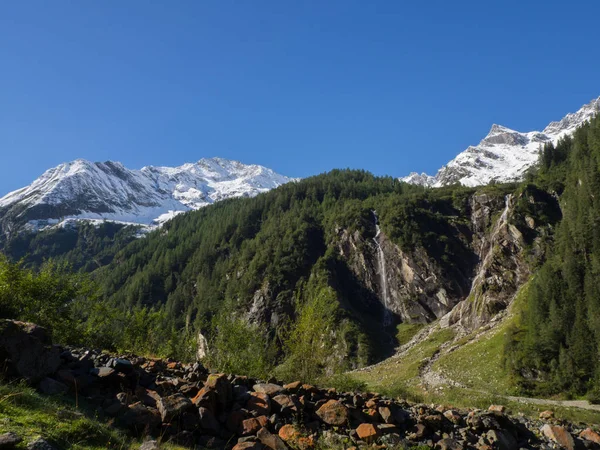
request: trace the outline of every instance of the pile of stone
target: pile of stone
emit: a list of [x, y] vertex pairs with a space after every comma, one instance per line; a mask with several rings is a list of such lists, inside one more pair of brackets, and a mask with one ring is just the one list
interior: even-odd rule
[[442, 406], [413, 404], [372, 393], [342, 393], [332, 389], [321, 389], [299, 381], [285, 384], [276, 380], [257, 380], [243, 376], [209, 373], [200, 363], [184, 364], [175, 361], [144, 358], [128, 355], [117, 356], [86, 349], [63, 348], [52, 346], [44, 330], [31, 324], [6, 321], [0, 323], [0, 362], [10, 376], [25, 378], [45, 394], [75, 395], [96, 410], [96, 414], [137, 435], [156, 439], [143, 444], [146, 449], [159, 448], [159, 442], [171, 442], [188, 447], [228, 449], [260, 449], [269, 450], [325, 448], [409, 448], [420, 445], [446, 450], [475, 449], [567, 448], [600, 448], [600, 436], [595, 431], [556, 421], [550, 411], [538, 420], [509, 416], [503, 406], [491, 406], [489, 410], [459, 410]]

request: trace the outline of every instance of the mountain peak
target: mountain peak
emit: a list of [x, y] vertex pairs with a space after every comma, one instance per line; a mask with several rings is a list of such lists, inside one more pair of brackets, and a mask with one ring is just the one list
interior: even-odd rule
[[511, 133], [515, 132], [515, 131], [504, 126], [496, 124], [493, 124], [487, 136], [498, 135], [496, 134], [507, 133]]
[[30, 229], [36, 229], [68, 219], [83, 220], [107, 220], [145, 225], [160, 224], [177, 214], [202, 207], [223, 199], [242, 196], [251, 197], [293, 180], [262, 166], [245, 164], [222, 158], [204, 158], [195, 163], [188, 163], [178, 167], [163, 167], [147, 166], [139, 170], [130, 170], [119, 162], [109, 161], [93, 163], [84, 159], [79, 159], [61, 164], [48, 170], [30, 185], [8, 194], [0, 199], [0, 206], [3, 210], [0, 216], [0, 229], [7, 230], [7, 218], [11, 223], [9, 228], [14, 229], [27, 224]]
[[474, 186], [486, 184], [492, 181], [503, 182], [516, 181], [521, 179], [529, 168], [538, 162], [540, 145], [546, 142], [557, 142], [561, 137], [573, 133], [577, 127], [589, 120], [600, 111], [600, 97], [579, 108], [577, 112], [567, 114], [561, 121], [551, 122], [542, 132], [536, 131], [522, 133], [498, 124], [493, 124], [488, 134], [477, 146], [470, 146], [451, 161], [440, 169], [434, 177], [426, 174], [411, 174], [401, 180], [410, 183], [438, 187], [458, 183], [469, 186]]

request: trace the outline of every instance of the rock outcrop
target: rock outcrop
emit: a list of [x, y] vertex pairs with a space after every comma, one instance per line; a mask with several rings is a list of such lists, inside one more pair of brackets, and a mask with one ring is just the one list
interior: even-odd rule
[[0, 319], [0, 361], [4, 362], [0, 366], [7, 376], [17, 376], [34, 383], [38, 382], [48, 375], [56, 372], [61, 362], [59, 349], [53, 345], [46, 330], [39, 326], [29, 323]]

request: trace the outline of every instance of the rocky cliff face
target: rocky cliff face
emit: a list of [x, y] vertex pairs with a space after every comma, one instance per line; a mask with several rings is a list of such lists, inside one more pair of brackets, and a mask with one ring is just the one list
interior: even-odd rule
[[[503, 196], [496, 194], [477, 193], [472, 195], [469, 201], [470, 233], [461, 232], [460, 238], [468, 240], [472, 255], [472, 259], [459, 262], [460, 271], [464, 276], [457, 276], [456, 272], [450, 274], [445, 267], [429, 255], [423, 247], [417, 247], [412, 251], [403, 251], [382, 233], [379, 239], [385, 260], [386, 274], [387, 302], [383, 299], [379, 268], [377, 247], [373, 241], [357, 232], [350, 233], [346, 230], [339, 230], [337, 244], [339, 254], [344, 258], [355, 275], [397, 321], [413, 323], [426, 323], [442, 318], [445, 326], [457, 324], [468, 329], [474, 329], [488, 322], [493, 316], [507, 308], [518, 290], [527, 280], [531, 273], [531, 262], [540, 257], [538, 244], [527, 245], [523, 232], [518, 228], [525, 226], [530, 233], [538, 233], [548, 226], [519, 210], [516, 204], [522, 200], [533, 205], [540, 200], [525, 192]], [[382, 324], [386, 320], [382, 314]]]
[[387, 303], [383, 301], [382, 284], [379, 271], [378, 252], [375, 243], [356, 232], [351, 234], [344, 230], [340, 230], [337, 244], [340, 255], [347, 260], [350, 268], [354, 274], [380, 301], [384, 308], [381, 319], [383, 324], [387, 312], [404, 322], [419, 323], [428, 323], [446, 314], [461, 298], [460, 289], [456, 289], [455, 283], [444, 275], [441, 267], [427, 255], [424, 249], [418, 248], [413, 252], [404, 252], [382, 233], [379, 238], [385, 261], [386, 273]]
[[485, 195], [472, 196], [472, 212], [471, 218], [474, 232], [473, 249], [477, 255], [479, 262], [473, 277], [469, 295], [463, 300], [444, 318], [443, 323], [449, 325], [457, 323], [466, 328], [472, 329], [487, 323], [494, 315], [507, 308], [519, 288], [527, 279], [530, 274], [529, 266], [525, 261], [523, 235], [510, 221], [515, 212], [513, 194], [505, 196], [503, 207], [499, 217], [494, 217], [499, 210], [498, 199], [492, 199]]

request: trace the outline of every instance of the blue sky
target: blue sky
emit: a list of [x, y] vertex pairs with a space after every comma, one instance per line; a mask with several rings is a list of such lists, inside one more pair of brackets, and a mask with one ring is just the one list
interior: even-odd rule
[[268, 166], [285, 175], [304, 177], [334, 168], [364, 168], [376, 174], [402, 176], [411, 171], [434, 171], [469, 145], [477, 143], [495, 122], [523, 131], [540, 128], [600, 95], [600, 49], [598, 35], [599, 1], [429, 1], [425, 2], [332, 0], [324, 1], [153, 1], [30, 1], [0, 2], [0, 195], [29, 183], [50, 166], [73, 159], [117, 160], [134, 169], [147, 165], [176, 165], [214, 155]]

